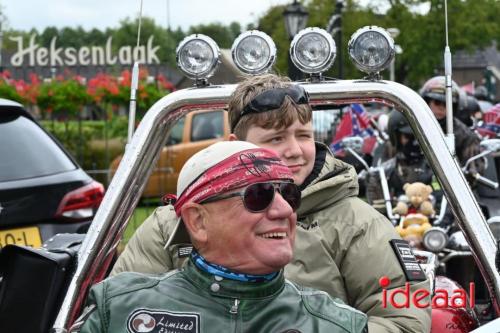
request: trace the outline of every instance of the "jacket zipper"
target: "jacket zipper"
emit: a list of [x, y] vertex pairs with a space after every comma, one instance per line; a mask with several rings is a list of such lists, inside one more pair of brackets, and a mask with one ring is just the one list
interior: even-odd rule
[[229, 312], [232, 314], [236, 314], [238, 313], [238, 309], [239, 303], [240, 302], [237, 298], [236, 300], [235, 298], [234, 303], [231, 307]]
[[231, 317], [232, 326], [234, 327], [233, 331], [235, 332], [239, 332], [238, 329], [238, 310], [240, 302], [240, 300], [238, 299], [234, 299], [234, 302], [232, 306], [230, 307], [229, 312], [232, 316]]

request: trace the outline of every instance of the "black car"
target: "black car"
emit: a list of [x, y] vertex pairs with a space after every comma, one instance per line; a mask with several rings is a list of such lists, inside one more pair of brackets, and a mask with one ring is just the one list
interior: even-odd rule
[[85, 233], [90, 225], [96, 210], [104, 195], [104, 187], [94, 180], [82, 170], [66, 150], [49, 134], [40, 126], [21, 104], [0, 98], [0, 249], [8, 244], [27, 245], [37, 247], [57, 233]]

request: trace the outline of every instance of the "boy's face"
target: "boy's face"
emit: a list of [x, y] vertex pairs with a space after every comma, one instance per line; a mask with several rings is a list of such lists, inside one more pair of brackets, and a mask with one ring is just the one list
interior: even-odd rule
[[[246, 138], [238, 138], [253, 143], [261, 147], [273, 150], [277, 153], [282, 160], [291, 170], [293, 174], [294, 181], [297, 185], [301, 185], [312, 170], [315, 162], [315, 148], [312, 121], [302, 125], [298, 119], [293, 124], [287, 128], [278, 129], [266, 129], [253, 125], [248, 130]], [[231, 139], [237, 139], [234, 135]]]

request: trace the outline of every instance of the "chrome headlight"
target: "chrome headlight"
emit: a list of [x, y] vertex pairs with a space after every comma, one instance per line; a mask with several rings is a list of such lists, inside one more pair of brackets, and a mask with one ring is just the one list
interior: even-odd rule
[[480, 144], [483, 149], [486, 149], [491, 151], [496, 152], [500, 151], [500, 139], [488, 139], [486, 140], [482, 140]]
[[200, 34], [194, 34], [184, 38], [178, 46], [176, 52], [176, 58], [178, 67], [184, 72], [186, 76], [192, 79], [205, 79], [212, 76], [219, 63], [219, 58], [220, 52], [218, 47], [214, 40], [207, 36]]
[[292, 40], [290, 48], [290, 54], [292, 61], [298, 69], [306, 73], [313, 74], [319, 74], [329, 69], [333, 63], [336, 53], [336, 45], [331, 35], [323, 29], [314, 27], [301, 30]]
[[253, 75], [261, 74], [269, 70], [275, 62], [276, 58], [276, 47], [274, 41], [266, 34], [260, 31], [252, 30], [240, 34], [234, 42], [231, 49], [232, 57], [235, 64], [242, 72]]
[[442, 228], [436, 227], [432, 227], [425, 232], [423, 236], [423, 243], [426, 249], [432, 252], [439, 252], [444, 249], [448, 242], [448, 237], [446, 233]]
[[350, 56], [354, 62], [356, 67], [367, 74], [378, 73], [389, 66], [395, 54], [395, 48], [393, 39], [386, 30], [375, 26], [367, 26], [356, 31], [352, 36], [348, 44], [348, 51]]

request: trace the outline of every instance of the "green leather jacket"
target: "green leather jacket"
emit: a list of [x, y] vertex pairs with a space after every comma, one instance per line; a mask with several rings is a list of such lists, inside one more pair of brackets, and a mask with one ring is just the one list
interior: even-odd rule
[[151, 276], [135, 273], [123, 273], [102, 282], [92, 288], [88, 308], [69, 332], [93, 333], [116, 332], [187, 333], [234, 332], [263, 333], [274, 332], [278, 333], [351, 332], [366, 332], [367, 326], [366, 315], [330, 297], [327, 293], [298, 286], [285, 280], [282, 272], [271, 281], [260, 283], [229, 280], [214, 276], [199, 269], [189, 260], [184, 269], [159, 276]]

